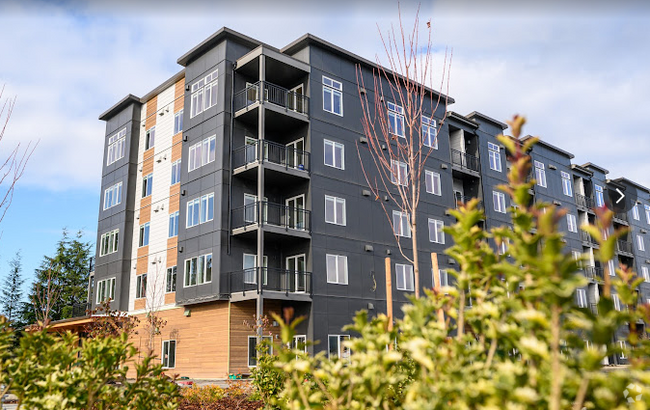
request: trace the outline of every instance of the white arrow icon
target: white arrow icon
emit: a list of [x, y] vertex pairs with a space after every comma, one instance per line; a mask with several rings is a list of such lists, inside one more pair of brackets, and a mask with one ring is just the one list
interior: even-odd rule
[[616, 204], [620, 203], [625, 197], [625, 195], [619, 190], [621, 189], [616, 188], [616, 190], [621, 196], [616, 202]]

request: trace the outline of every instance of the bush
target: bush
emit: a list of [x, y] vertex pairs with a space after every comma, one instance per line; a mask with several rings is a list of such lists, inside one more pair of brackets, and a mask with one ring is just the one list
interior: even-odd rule
[[[353, 351], [348, 360], [329, 360], [323, 351], [314, 357], [296, 357], [296, 351], [281, 349], [276, 365], [287, 373], [285, 386], [276, 403], [282, 408], [365, 409], [524, 409], [529, 408], [570, 409], [647, 409], [650, 405], [650, 342], [640, 336], [635, 323], [650, 323], [650, 305], [639, 303], [635, 289], [642, 280], [625, 267], [616, 270], [618, 277], [605, 276], [597, 315], [574, 304], [575, 289], [586, 285], [587, 279], [578, 273], [578, 263], [566, 248], [558, 225], [567, 212], [550, 204], [532, 203], [529, 191], [536, 181], [527, 181], [531, 168], [530, 149], [536, 140], [531, 138], [524, 144], [518, 139], [524, 119], [517, 116], [510, 124], [514, 137], [499, 136], [500, 142], [506, 146], [512, 166], [508, 176], [510, 185], [499, 187], [510, 196], [514, 206], [509, 210], [514, 225], [485, 231], [479, 226], [484, 217], [476, 199], [452, 212], [458, 222], [444, 230], [455, 240], [447, 253], [456, 260], [459, 270], [448, 272], [456, 277], [456, 287], [425, 291], [426, 295], [403, 308], [403, 318], [390, 330], [388, 318], [384, 315], [369, 319], [367, 312], [358, 312], [353, 323], [346, 329], [360, 335], [343, 344]], [[603, 266], [613, 258], [616, 241], [626, 231], [621, 229], [605, 235], [602, 231], [610, 229], [613, 213], [604, 209], [596, 209], [596, 224], [582, 227], [600, 243], [597, 257]], [[629, 368], [604, 371], [601, 364], [604, 357], [622, 353], [614, 337], [621, 326], [629, 326]], [[276, 315], [275, 320], [281, 323], [283, 344], [290, 343], [294, 333], [292, 326]], [[614, 288], [626, 309], [615, 310], [611, 296]], [[493, 252], [503, 242], [507, 243], [507, 255]]]
[[217, 401], [222, 399], [225, 395], [225, 390], [218, 386], [206, 386], [202, 387], [195, 386], [186, 388], [181, 391], [181, 396], [183, 401], [188, 404], [197, 405], [203, 405], [217, 402]]
[[226, 389], [216, 386], [194, 387], [182, 390], [182, 397], [179, 404], [179, 410], [248, 410], [259, 409], [263, 407], [263, 403], [259, 400], [255, 398], [255, 393], [249, 382], [243, 381], [228, 381], [228, 385]]

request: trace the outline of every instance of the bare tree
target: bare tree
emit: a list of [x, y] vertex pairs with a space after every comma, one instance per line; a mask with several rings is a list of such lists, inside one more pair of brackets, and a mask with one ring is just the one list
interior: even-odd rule
[[[385, 36], [379, 31], [387, 59], [387, 69], [382, 65], [378, 56], [373, 71], [374, 98], [369, 98], [361, 67], [357, 65], [357, 83], [363, 112], [362, 123], [371, 160], [364, 164], [359, 143], [357, 149], [364, 176], [376, 200], [387, 194], [391, 202], [379, 201], [393, 230], [398, 247], [403, 257], [413, 265], [415, 296], [420, 297], [419, 265], [417, 231], [417, 210], [420, 200], [421, 184], [425, 163], [437, 144], [437, 133], [446, 116], [447, 96], [432, 90], [433, 78], [432, 33], [430, 21], [425, 24], [428, 35], [424, 48], [420, 46], [420, 23], [418, 6], [412, 31], [407, 32], [402, 22], [401, 10], [399, 14], [399, 26], [397, 30], [392, 26]], [[451, 66], [451, 54], [446, 51], [440, 85], [440, 90], [445, 86], [448, 94], [448, 72]], [[407, 226], [410, 233], [412, 253], [403, 247], [400, 238]], [[400, 211], [398, 221], [393, 221], [392, 211]], [[435, 120], [436, 114], [441, 120]]]
[[159, 314], [161, 308], [164, 303], [165, 283], [165, 277], [163, 268], [164, 264], [161, 258], [157, 258], [155, 262], [156, 269], [153, 277], [147, 276], [145, 307], [146, 312], [145, 323], [145, 330], [148, 338], [147, 343], [147, 347], [149, 351], [149, 355], [153, 355], [155, 337], [161, 334], [162, 328], [166, 326], [167, 321], [161, 318]]
[[32, 326], [38, 330], [45, 328], [50, 325], [51, 317], [51, 313], [53, 308], [60, 296], [60, 288], [55, 284], [55, 280], [51, 267], [48, 271], [45, 286], [43, 286], [39, 283], [36, 284], [36, 292], [31, 301], [35, 308], [36, 323]]
[[[23, 174], [27, 163], [38, 143], [34, 144], [30, 141], [24, 149], [21, 148], [21, 143], [18, 143], [14, 149], [10, 151], [8, 156], [0, 164], [0, 222], [2, 221], [13, 199], [13, 195], [16, 184]], [[16, 97], [5, 99], [0, 108], [0, 144], [2, 141], [16, 102]], [[0, 91], [0, 102], [4, 93], [4, 84]]]

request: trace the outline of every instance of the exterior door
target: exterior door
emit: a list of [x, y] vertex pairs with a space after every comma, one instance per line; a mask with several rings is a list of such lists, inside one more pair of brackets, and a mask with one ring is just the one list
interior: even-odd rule
[[290, 279], [290, 288], [291, 292], [300, 293], [306, 292], [307, 284], [306, 276], [305, 271], [306, 263], [306, 259], [304, 254], [300, 254], [302, 255], [297, 255], [286, 258], [286, 269]]
[[301, 138], [286, 145], [287, 147], [287, 153], [286, 157], [287, 165], [292, 168], [297, 168], [304, 169], [304, 139]]
[[300, 195], [295, 197], [286, 200], [287, 211], [286, 209], [287, 226], [292, 229], [305, 230], [306, 228], [305, 217], [305, 213], [303, 212], [305, 208], [305, 204], [304, 195]]
[[303, 98], [304, 92], [304, 88], [303, 84], [301, 84], [290, 90], [291, 92], [289, 99], [289, 108], [297, 112], [304, 113], [304, 103]]
[[258, 140], [254, 138], [250, 137], [245, 137], [245, 163], [249, 163], [257, 161], [257, 148]]
[[257, 101], [258, 101], [259, 90], [259, 86], [257, 85], [252, 83], [246, 82], [246, 92], [247, 104], [245, 105], [249, 105]]
[[[257, 284], [257, 255], [253, 254], [244, 254], [243, 257], [244, 283], [247, 284]], [[268, 268], [268, 257], [264, 255], [263, 262], [263, 285], [267, 285], [268, 281], [267, 266]]]
[[[256, 195], [248, 194], [244, 194], [244, 221], [248, 223], [258, 223], [258, 204]], [[264, 216], [263, 214], [264, 222], [268, 221], [267, 214], [267, 208], [265, 205], [267, 199], [265, 196], [263, 204], [262, 202]]]

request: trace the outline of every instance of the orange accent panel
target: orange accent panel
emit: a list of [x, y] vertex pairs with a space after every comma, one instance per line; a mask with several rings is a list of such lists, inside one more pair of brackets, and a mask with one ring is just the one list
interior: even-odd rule
[[164, 302], [166, 305], [169, 304], [174, 304], [175, 302], [175, 292], [171, 292], [173, 293], [166, 293], [164, 296]]
[[[153, 156], [149, 156], [148, 158], [143, 161], [142, 170], [142, 175], [143, 177], [152, 173], [153, 173], [154, 163]], [[153, 152], [153, 150], [148, 150], [147, 153], [150, 152], [154, 153]]]
[[179, 210], [180, 192], [180, 184], [176, 184], [170, 187], [169, 210], [170, 214]]
[[[148, 160], [153, 158], [155, 154], [155, 146], [143, 152], [143, 161], [145, 162]], [[148, 174], [144, 174], [142, 175], [146, 175]], [[143, 170], [144, 172], [144, 169]]]
[[138, 248], [138, 253], [139, 255], [142, 249], [144, 254], [142, 257], [138, 257], [136, 264], [136, 274], [141, 274], [148, 273], [149, 266], [148, 263], [148, 246], [140, 248]]
[[[172, 150], [172, 162], [176, 161], [181, 158], [182, 152], [182, 133], [178, 133], [173, 137], [174, 141], [173, 143]], [[175, 140], [177, 139], [180, 141], [176, 142]]]
[[167, 267], [169, 267], [177, 265], [177, 239], [175, 236], [174, 238], [168, 239], [168, 248], [166, 253]]
[[178, 80], [175, 84], [175, 92], [174, 109], [174, 113], [175, 113], [183, 109], [184, 103], [184, 97], [185, 89], [184, 91], [185, 83], [185, 78], [183, 78]]
[[[176, 367], [165, 372], [170, 375], [178, 374], [192, 378], [214, 379], [227, 377], [228, 339], [228, 302], [220, 301], [187, 307], [191, 313], [189, 317], [184, 314], [186, 308], [182, 307], [159, 311], [156, 316], [167, 322], [165, 326], [160, 328], [160, 334], [153, 336], [153, 346], [149, 346], [150, 340], [150, 331], [147, 325], [146, 314], [135, 315], [140, 319], [139, 325], [129, 337], [129, 341], [145, 355], [150, 349], [158, 358], [162, 350], [162, 342], [168, 340], [176, 340]], [[129, 364], [128, 377], [135, 377], [134, 366]]]
[[145, 131], [156, 125], [157, 109], [157, 96], [155, 96], [147, 102], [145, 107], [147, 107], [146, 112]]
[[140, 217], [139, 221], [139, 225], [146, 224], [144, 223], [150, 222], [151, 218], [151, 204], [150, 206], [151, 201], [150, 197], [147, 197], [149, 204], [144, 205], [146, 204], [141, 203], [142, 207], [140, 210], [139, 217]]
[[136, 299], [134, 302], [134, 310], [140, 310], [145, 309], [146, 305], [146, 298], [139, 298], [141, 299]]

